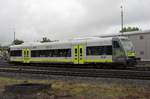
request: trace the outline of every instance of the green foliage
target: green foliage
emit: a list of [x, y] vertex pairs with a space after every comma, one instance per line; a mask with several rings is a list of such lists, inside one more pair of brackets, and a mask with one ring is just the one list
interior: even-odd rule
[[15, 45], [19, 45], [25, 42], [23, 40], [19, 40], [17, 39], [13, 41], [14, 46]]
[[124, 27], [123, 30], [119, 31], [122, 32], [129, 32], [133, 31], [137, 31], [141, 30], [137, 27]]
[[53, 42], [51, 40], [46, 37], [43, 37], [41, 43], [48, 42]]

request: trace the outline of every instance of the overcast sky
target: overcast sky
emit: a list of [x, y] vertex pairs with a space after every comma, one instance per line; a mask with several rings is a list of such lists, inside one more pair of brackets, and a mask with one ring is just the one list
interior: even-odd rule
[[150, 5], [150, 0], [0, 0], [0, 44], [8, 42], [11, 42], [13, 39], [13, 33], [15, 30], [16, 34], [16, 38], [19, 39], [30, 42], [39, 40], [43, 37], [45, 36], [53, 40], [57, 39], [58, 40], [70, 39], [72, 38], [92, 36], [111, 33], [117, 33], [120, 29], [120, 7], [123, 3], [124, 9], [124, 25], [127, 26], [137, 26], [144, 30], [150, 29], [150, 13], [149, 9], [150, 9], [149, 3]]

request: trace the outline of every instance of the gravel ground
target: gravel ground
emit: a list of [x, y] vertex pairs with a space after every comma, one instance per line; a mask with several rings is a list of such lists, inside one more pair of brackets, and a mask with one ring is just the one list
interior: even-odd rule
[[26, 80], [31, 79], [37, 79], [52, 80], [60, 80], [65, 81], [80, 82], [84, 82], [82, 83], [86, 82], [94, 84], [94, 83], [98, 84], [97, 83], [103, 84], [101, 83], [110, 84], [114, 84], [129, 85], [137, 86], [146, 87], [150, 87], [150, 80], [144, 80], [128, 79], [112, 78], [104, 78], [88, 77], [83, 77], [67, 76], [62, 76], [48, 75], [32, 74], [32, 75], [20, 73], [6, 73], [0, 72], [0, 76], [3, 77], [8, 77], [13, 78]]
[[[104, 78], [88, 77], [80, 77], [66, 76], [62, 76], [46, 75], [34, 74], [30, 75], [26, 74], [22, 74], [18, 73], [19, 74], [11, 73], [6, 73], [0, 72], [0, 76], [3, 77], [7, 77], [21, 79], [26, 79], [24, 80], [31, 79], [40, 79], [55, 80], [70, 81], [78, 82], [82, 82], [97, 83], [101, 83], [112, 84], [110, 83], [114, 84], [112, 83], [117, 84], [123, 84], [139, 86], [150, 86], [150, 80], [144, 80], [128, 79], [112, 78]], [[5, 61], [0, 59], [0, 66], [5, 65], [10, 65]], [[142, 62], [139, 64], [150, 64], [150, 62], [146, 63], [148, 62], [144, 63], [146, 62]]]
[[[31, 79], [46, 80], [51, 80], [66, 81], [78, 83], [82, 83], [99, 84], [111, 84], [126, 85], [132, 85], [138, 87], [138, 86], [141, 87], [150, 88], [150, 80], [143, 80], [129, 79], [111, 78], [103, 78], [97, 77], [99, 78], [93, 77], [82, 77], [64, 76], [60, 76], [48, 75], [32, 74], [32, 75], [20, 73], [16, 74], [18, 73], [8, 73], [0, 72], [0, 77], [5, 77], [19, 79], [24, 80], [26, 81]], [[58, 97], [59, 96], [55, 97], [54, 95], [50, 95], [50, 96], [46, 94], [42, 93], [27, 95], [17, 95], [17, 96], [5, 94], [1, 93], [2, 91], [3, 93], [4, 89], [0, 89], [0, 95], [0, 99], [100, 99], [100, 97], [93, 98], [75, 97], [70, 97], [63, 95], [66, 93], [62, 93], [62, 96]], [[142, 97], [138, 97], [138, 95], [132, 93], [132, 94], [125, 97], [122, 97], [118, 98], [117, 99], [141, 99], [141, 98]], [[0, 66], [5, 66], [9, 65], [6, 61], [0, 60]], [[112, 99], [111, 97], [101, 97], [101, 99]], [[146, 99], [150, 99], [150, 97], [149, 96], [146, 97], [148, 98], [142, 98], [142, 99]], [[141, 66], [150, 66], [150, 65], [144, 65], [141, 63], [143, 65], [138, 65]], [[148, 93], [144, 95], [146, 96], [146, 95], [150, 95], [149, 94], [149, 91], [147, 91]], [[150, 64], [150, 62], [148, 63], [145, 64]], [[130, 90], [129, 88], [129, 92], [131, 92]], [[138, 93], [140, 94], [143, 92]], [[116, 99], [114, 97], [113, 99]]]

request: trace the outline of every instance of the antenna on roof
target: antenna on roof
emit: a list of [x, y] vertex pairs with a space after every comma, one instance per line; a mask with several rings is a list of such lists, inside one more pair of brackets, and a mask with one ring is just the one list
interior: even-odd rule
[[121, 4], [121, 32], [123, 35], [123, 22], [124, 24], [123, 15], [123, 6]]
[[14, 30], [14, 42], [16, 39], [16, 32]]

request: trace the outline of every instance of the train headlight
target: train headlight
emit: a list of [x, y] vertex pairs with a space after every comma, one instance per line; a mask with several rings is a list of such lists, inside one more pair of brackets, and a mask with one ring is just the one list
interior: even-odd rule
[[135, 52], [127, 52], [128, 57], [135, 56]]

